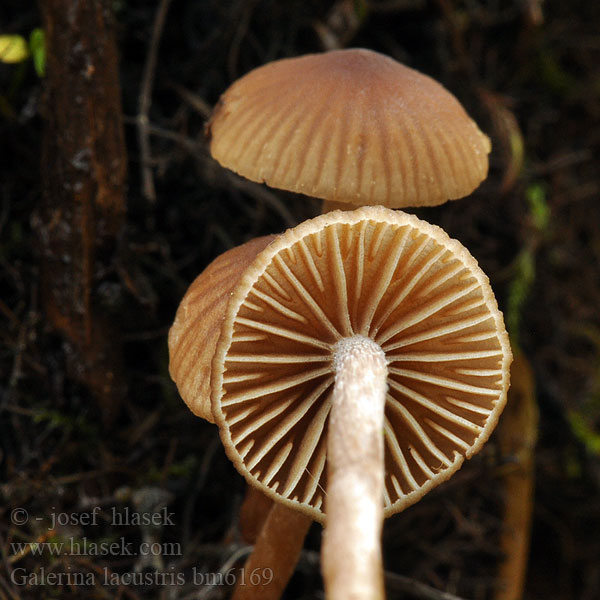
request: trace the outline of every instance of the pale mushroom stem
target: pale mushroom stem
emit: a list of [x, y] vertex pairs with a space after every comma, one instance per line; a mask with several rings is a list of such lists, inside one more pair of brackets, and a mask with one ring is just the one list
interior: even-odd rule
[[351, 211], [355, 210], [359, 205], [348, 203], [350, 202], [344, 202], [324, 199], [322, 203], [322, 214], [334, 211], [334, 210]]
[[384, 408], [387, 389], [387, 364], [384, 352], [375, 342], [361, 335], [339, 341], [334, 352], [335, 380], [329, 426], [327, 455], [328, 475], [326, 507], [326, 523], [322, 548], [322, 564], [327, 598], [331, 600], [378, 600], [384, 598], [383, 572], [381, 552], [381, 534], [383, 518], [384, 454], [383, 438]]

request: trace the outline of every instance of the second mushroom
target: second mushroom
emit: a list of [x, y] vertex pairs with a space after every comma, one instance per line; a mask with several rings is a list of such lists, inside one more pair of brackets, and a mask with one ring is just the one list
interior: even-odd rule
[[383, 598], [383, 578], [380, 539], [383, 517], [404, 509], [451, 475], [485, 444], [506, 402], [511, 354], [503, 320], [487, 278], [467, 250], [440, 229], [410, 215], [380, 207], [365, 207], [352, 212], [329, 212], [276, 236], [252, 241], [221, 256], [196, 279], [182, 302], [169, 336], [171, 373], [191, 410], [217, 422], [227, 454], [247, 480], [273, 499], [324, 523], [323, 570], [327, 595], [332, 598]]

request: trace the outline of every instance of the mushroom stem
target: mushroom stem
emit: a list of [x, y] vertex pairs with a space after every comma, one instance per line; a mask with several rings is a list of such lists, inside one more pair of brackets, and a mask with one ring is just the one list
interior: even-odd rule
[[322, 208], [321, 213], [323, 214], [337, 210], [348, 211], [352, 211], [356, 209], [358, 205], [347, 202], [344, 202], [324, 199], [322, 203]]
[[328, 478], [326, 509], [326, 523], [322, 548], [322, 564], [327, 598], [335, 600], [374, 600], [384, 598], [383, 570], [381, 552], [381, 534], [383, 517], [384, 453], [383, 437], [384, 409], [387, 387], [387, 363], [384, 352], [373, 340], [362, 336], [355, 336], [338, 342], [334, 354], [335, 379], [330, 417], [327, 454]]
[[248, 485], [246, 491], [246, 495], [240, 509], [239, 520], [239, 526], [240, 532], [244, 541], [250, 544], [255, 544], [273, 505], [273, 500], [265, 495], [258, 489], [252, 485]]
[[252, 554], [248, 557], [234, 591], [231, 600], [279, 600], [296, 567], [305, 538], [312, 521], [310, 517], [305, 514], [275, 501], [270, 509], [268, 515], [256, 540]]

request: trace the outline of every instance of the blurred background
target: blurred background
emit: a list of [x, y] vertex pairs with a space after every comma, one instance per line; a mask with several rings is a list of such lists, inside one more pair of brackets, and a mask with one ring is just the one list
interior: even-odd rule
[[[435, 78], [456, 95], [493, 143], [488, 179], [468, 198], [413, 213], [442, 227], [469, 248], [491, 280], [517, 355], [510, 401], [502, 424], [487, 446], [452, 479], [412, 507], [386, 521], [383, 540], [389, 598], [592, 600], [600, 598], [600, 19], [600, 4], [594, 0], [313, 0], [121, 0], [81, 3], [74, 0], [2, 1], [0, 15], [0, 598], [227, 598], [234, 574], [249, 551], [237, 524], [246, 485], [223, 453], [216, 427], [191, 415], [168, 375], [167, 333], [179, 302], [192, 279], [219, 253], [259, 235], [278, 232], [320, 212], [320, 201], [251, 184], [223, 170], [209, 156], [203, 130], [212, 107], [230, 83], [254, 67], [279, 58], [343, 47], [366, 47], [388, 55]], [[314, 525], [285, 598], [323, 598], [319, 568], [320, 526]], [[152, 525], [130, 517], [144, 513], [163, 515]], [[532, 538], [520, 545], [515, 527]], [[528, 568], [521, 587], [518, 574]]]

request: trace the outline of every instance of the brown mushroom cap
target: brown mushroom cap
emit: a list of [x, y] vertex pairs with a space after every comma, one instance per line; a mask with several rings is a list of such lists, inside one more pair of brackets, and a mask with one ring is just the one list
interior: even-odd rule
[[436, 81], [385, 56], [366, 49], [348, 49], [275, 61], [253, 70], [237, 81], [223, 94], [208, 125], [211, 153], [220, 164], [254, 181], [331, 201], [362, 205], [382, 204], [393, 208], [438, 204], [470, 194], [487, 175], [490, 142], [464, 110], [456, 98]]
[[247, 266], [264, 247], [273, 240], [276, 236], [265, 236], [254, 240], [226, 252], [215, 259], [191, 284], [178, 309], [168, 337], [170, 375], [177, 385], [180, 394], [192, 412], [198, 416], [214, 423], [210, 400], [210, 378], [211, 364], [220, 332], [229, 295]]
[[257, 255], [232, 292], [212, 366], [211, 380], [213, 413], [229, 456], [246, 479], [274, 498], [294, 506], [321, 521], [326, 486], [326, 434], [334, 374], [332, 354], [338, 340], [358, 334], [370, 337], [384, 350], [389, 367], [388, 392], [385, 410], [385, 515], [392, 514], [416, 502], [429, 490], [447, 479], [486, 442], [505, 404], [511, 357], [508, 337], [488, 279], [465, 248], [440, 229], [413, 216], [379, 207], [367, 207], [351, 212], [338, 211], [320, 216], [285, 232]]

